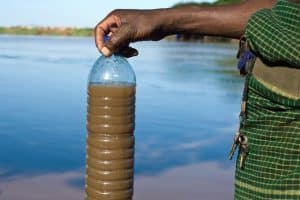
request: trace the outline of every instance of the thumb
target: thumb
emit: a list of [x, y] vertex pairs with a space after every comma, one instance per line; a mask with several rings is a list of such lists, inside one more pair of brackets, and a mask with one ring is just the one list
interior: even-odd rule
[[128, 46], [126, 47], [121, 49], [117, 52], [119, 53], [123, 56], [129, 58], [135, 56], [139, 55], [138, 54], [138, 51], [134, 48]]
[[113, 33], [111, 35], [109, 39], [105, 44], [101, 51], [105, 56], [109, 56], [113, 54], [115, 52], [123, 48], [124, 47], [128, 46], [131, 41], [132, 35], [132, 30], [128, 24], [123, 24]]

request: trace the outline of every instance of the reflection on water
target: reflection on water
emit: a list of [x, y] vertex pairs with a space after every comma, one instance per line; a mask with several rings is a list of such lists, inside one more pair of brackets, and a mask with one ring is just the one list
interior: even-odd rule
[[[169, 200], [167, 199], [177, 200], [190, 199], [194, 200], [203, 199], [207, 200], [226, 199], [232, 199], [233, 193], [232, 181], [233, 168], [220, 168], [219, 164], [214, 162], [207, 163], [202, 161], [200, 164], [195, 164], [182, 167], [173, 168], [165, 172], [158, 176], [137, 176], [135, 182], [135, 191], [134, 200], [147, 200], [160, 199]], [[7, 200], [17, 199], [28, 200], [51, 200], [55, 199], [59, 200], [63, 199], [82, 200], [84, 195], [84, 190], [73, 185], [72, 181], [82, 179], [84, 173], [72, 172], [58, 174], [54, 173], [32, 176], [16, 176], [12, 179], [0, 183], [0, 200]]]
[[53, 173], [35, 176], [31, 177], [25, 176], [15, 176], [14, 179], [8, 180], [4, 182], [0, 182], [0, 199], [3, 200], [54, 200], [52, 199], [59, 200], [67, 199], [74, 200], [80, 200], [84, 199], [84, 191], [73, 187], [68, 184], [68, 180], [83, 175], [73, 172], [67, 172], [69, 173], [57, 174]]
[[153, 176], [149, 177], [141, 176], [136, 179], [135, 184], [135, 200], [151, 200], [155, 199], [176, 200], [197, 200], [202, 199], [209, 200], [226, 199], [230, 200], [233, 196], [233, 189], [232, 180], [233, 168], [221, 168], [216, 162], [202, 162], [199, 164], [195, 164], [184, 167], [173, 168], [159, 176]]
[[[204, 199], [213, 199], [215, 193], [211, 192], [215, 183], [223, 196], [230, 197], [233, 186], [233, 162], [227, 161], [227, 153], [236, 127], [242, 85], [242, 81], [233, 67], [223, 66], [220, 61], [235, 56], [235, 45], [190, 43], [182, 43], [162, 41], [141, 43], [135, 45], [140, 51], [140, 56], [129, 59], [137, 74], [136, 140], [136, 186], [135, 193], [137, 199], [174, 199], [170, 193], [174, 188], [182, 194], [190, 195], [186, 199], [194, 199], [201, 194], [206, 195]], [[8, 36], [0, 36], [0, 64], [1, 68], [0, 79], [0, 137], [0, 197], [11, 199], [9, 195], [16, 195], [12, 191], [22, 183], [28, 186], [20, 190], [24, 198], [34, 199], [31, 186], [47, 180], [43, 183], [49, 190], [40, 188], [41, 195], [56, 193], [51, 199], [75, 199], [82, 194], [84, 172], [85, 148], [86, 82], [89, 69], [98, 55], [94, 47], [92, 38], [13, 37]], [[206, 180], [204, 176], [209, 176], [210, 183], [204, 186], [201, 181]], [[182, 186], [175, 180], [183, 180]], [[212, 167], [207, 167], [208, 163], [214, 163]], [[155, 196], [149, 197], [155, 189]], [[57, 188], [51, 185], [62, 185]], [[158, 192], [159, 188], [167, 189]], [[64, 193], [60, 188], [65, 188]]]

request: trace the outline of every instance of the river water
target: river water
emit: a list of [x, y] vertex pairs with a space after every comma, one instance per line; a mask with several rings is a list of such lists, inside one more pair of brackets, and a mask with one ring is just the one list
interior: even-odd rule
[[[135, 70], [137, 78], [136, 124], [135, 200], [187, 200], [232, 199], [234, 188], [234, 171], [235, 161], [228, 161], [227, 156], [238, 122], [238, 115], [243, 83], [231, 61], [236, 52], [236, 44], [227, 44], [188, 42], [161, 41], [136, 43], [133, 46], [139, 49], [140, 55], [129, 60]], [[93, 63], [99, 55], [94, 46], [93, 38], [82, 38], [18, 36], [0, 36], [0, 200], [60, 200], [64, 199], [77, 200], [83, 199], [84, 192], [86, 96], [86, 87], [88, 73]]]

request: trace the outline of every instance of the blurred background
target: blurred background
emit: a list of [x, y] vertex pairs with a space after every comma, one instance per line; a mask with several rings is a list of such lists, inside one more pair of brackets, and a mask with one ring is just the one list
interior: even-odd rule
[[[175, 0], [132, 1], [70, 0], [28, 0], [23, 2], [15, 0], [3, 0], [0, 9], [0, 173], [0, 200], [59, 200], [63, 199], [80, 200], [84, 195], [86, 120], [87, 77], [93, 63], [101, 54], [95, 49], [92, 28], [113, 9], [124, 8], [151, 9], [155, 8], [204, 4], [212, 6], [236, 2], [227, 0], [215, 1], [179, 2]], [[200, 35], [182, 35], [175, 37], [170, 37], [158, 42], [141, 42], [131, 45], [139, 50], [140, 56], [129, 59], [137, 75], [136, 125], [135, 200], [166, 200], [233, 199], [234, 169], [235, 161], [228, 161], [227, 157], [233, 136], [238, 126], [238, 117], [243, 81], [235, 67], [236, 63], [235, 56], [237, 48], [236, 41], [217, 38], [204, 37]]]

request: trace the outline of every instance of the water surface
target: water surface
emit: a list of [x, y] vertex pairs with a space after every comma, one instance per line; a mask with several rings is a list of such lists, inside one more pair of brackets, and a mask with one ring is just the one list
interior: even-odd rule
[[[227, 154], [238, 123], [238, 115], [243, 81], [233, 67], [226, 66], [226, 60], [235, 56], [236, 45], [229, 44], [190, 43], [163, 41], [159, 42], [146, 42], [134, 44], [140, 51], [139, 57], [129, 59], [137, 75], [136, 127], [135, 199], [179, 200], [218, 199], [233, 199], [234, 161], [227, 161]], [[40, 200], [83, 199], [85, 156], [85, 146], [86, 86], [88, 73], [93, 63], [99, 55], [94, 46], [92, 38], [0, 36], [0, 148], [0, 200]]]

